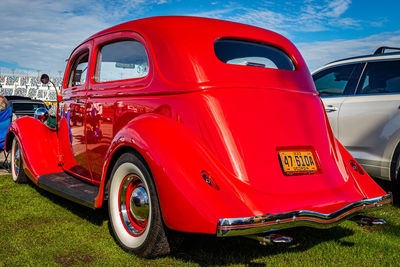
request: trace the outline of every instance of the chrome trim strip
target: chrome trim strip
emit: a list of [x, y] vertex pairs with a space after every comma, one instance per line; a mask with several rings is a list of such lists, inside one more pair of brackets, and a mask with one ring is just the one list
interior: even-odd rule
[[384, 196], [370, 199], [366, 199], [352, 203], [330, 214], [324, 214], [311, 211], [305, 211], [301, 210], [275, 214], [269, 214], [261, 216], [238, 218], [228, 218], [220, 219], [217, 228], [217, 236], [220, 237], [246, 235], [261, 233], [273, 229], [281, 229], [302, 226], [307, 226], [315, 228], [328, 228], [332, 227], [340, 222], [357, 214], [362, 210], [381, 206], [392, 202], [392, 194], [390, 193]]

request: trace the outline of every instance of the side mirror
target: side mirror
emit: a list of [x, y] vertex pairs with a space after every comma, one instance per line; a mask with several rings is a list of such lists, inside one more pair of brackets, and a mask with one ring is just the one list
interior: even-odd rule
[[40, 108], [36, 109], [34, 116], [37, 119], [43, 122], [44, 122], [49, 118], [49, 114], [47, 109], [45, 108]]
[[[42, 83], [46, 85], [46, 84], [51, 83], [56, 93], [57, 108], [57, 110], [59, 106], [59, 102], [63, 101], [62, 100], [62, 97], [59, 93], [56, 86], [55, 85], [50, 79], [48, 75], [46, 74], [42, 74], [40, 80]], [[39, 119], [40, 121], [45, 122], [47, 119], [48, 121], [49, 115], [48, 110], [44, 108], [40, 108], [35, 111], [35, 118]], [[57, 120], [56, 118], [56, 123], [55, 127], [58, 132]]]
[[42, 74], [40, 80], [43, 84], [48, 84], [50, 80], [48, 75], [46, 74]]

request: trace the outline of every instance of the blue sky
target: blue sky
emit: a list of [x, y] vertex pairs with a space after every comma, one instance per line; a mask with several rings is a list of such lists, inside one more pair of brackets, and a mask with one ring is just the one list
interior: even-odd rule
[[74, 47], [90, 35], [105, 28], [127, 21], [145, 17], [163, 15], [192, 15], [229, 20], [257, 26], [278, 32], [291, 40], [301, 51], [311, 71], [312, 70], [330, 61], [346, 57], [371, 53], [380, 45], [400, 46], [400, 0], [382, 0], [378, 1], [366, 0], [297, 0], [289, 1], [281, 0], [271, 1], [243, 0], [239, 1], [197, 0], [192, 1], [182, 0], [131, 0], [107, 1], [85, 0], [0, 0], [0, 73], [9, 73], [12, 68], [34, 72], [57, 73], [65, 69], [65, 60]]

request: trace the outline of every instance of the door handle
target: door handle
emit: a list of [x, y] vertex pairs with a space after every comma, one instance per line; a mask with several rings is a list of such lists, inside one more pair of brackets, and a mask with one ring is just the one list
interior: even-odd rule
[[334, 106], [330, 105], [329, 105], [325, 107], [326, 112], [334, 112], [338, 110], [338, 108]]

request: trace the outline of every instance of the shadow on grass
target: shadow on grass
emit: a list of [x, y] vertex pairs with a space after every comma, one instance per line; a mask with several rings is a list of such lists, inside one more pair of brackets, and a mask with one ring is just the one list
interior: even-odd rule
[[259, 258], [282, 254], [303, 252], [321, 243], [335, 240], [340, 246], [353, 247], [355, 243], [342, 241], [340, 239], [354, 234], [354, 230], [343, 228], [338, 226], [333, 228], [324, 230], [307, 228], [305, 227], [290, 229], [279, 231], [280, 234], [290, 236], [294, 238], [293, 244], [277, 244], [265, 246], [260, 245], [257, 241], [242, 237], [217, 238], [213, 236], [191, 234], [187, 235], [180, 249], [170, 256], [183, 261], [194, 262], [202, 266], [217, 265], [246, 264], [251, 264], [251, 266], [265, 266], [265, 263], [252, 262]]
[[108, 209], [103, 207], [95, 210], [81, 205], [69, 200], [54, 194], [38, 187], [34, 183], [29, 180], [28, 184], [33, 188], [41, 195], [45, 197], [61, 207], [70, 211], [81, 218], [86, 220], [91, 223], [99, 226], [103, 224], [104, 221], [108, 220]]
[[[345, 247], [353, 247], [354, 243], [340, 240], [343, 238], [354, 235], [354, 231], [350, 229], [337, 226], [330, 229], [295, 228], [279, 231], [280, 234], [290, 236], [294, 238], [293, 244], [285, 245], [276, 245], [262, 246], [257, 241], [241, 237], [217, 238], [212, 235], [205, 235], [187, 234], [183, 243], [179, 249], [168, 257], [186, 262], [193, 262], [202, 266], [217, 265], [224, 265], [241, 264], [255, 266], [265, 266], [265, 262], [261, 263], [257, 262], [260, 258], [277, 255], [281, 255], [304, 252], [322, 243], [334, 241], [338, 246]], [[46, 191], [29, 182], [29, 185], [33, 188], [40, 194], [61, 207], [68, 210], [83, 219], [96, 225], [102, 225], [104, 221], [108, 220], [107, 206], [97, 210], [93, 210], [75, 203]], [[381, 231], [386, 234], [400, 235], [400, 227], [396, 225], [389, 224], [381, 228], [365, 228], [366, 232]], [[394, 192], [391, 184], [380, 184], [386, 191], [392, 191], [395, 196], [399, 196], [398, 190]], [[399, 198], [395, 197], [396, 205], [400, 207]], [[112, 236], [112, 231], [108, 222], [110, 233]]]
[[[320, 230], [321, 229], [300, 228], [288, 229], [279, 231], [280, 234], [290, 236], [294, 238], [293, 244], [285, 245], [276, 245], [262, 246], [257, 241], [241, 237], [219, 238], [212, 235], [189, 234], [185, 234], [185, 239], [183, 243], [177, 251], [168, 257], [187, 262], [194, 262], [202, 266], [216, 265], [247, 264], [251, 263], [252, 266], [264, 266], [264, 263], [251, 262], [257, 259], [264, 257], [288, 253], [295, 253], [305, 251], [321, 243], [336, 240], [339, 245], [348, 247], [354, 245], [353, 243], [340, 241], [341, 238], [353, 235], [354, 231], [344, 228], [338, 226], [330, 229]], [[36, 190], [41, 195], [54, 203], [87, 221], [96, 225], [102, 225], [104, 221], [108, 220], [107, 206], [97, 210], [93, 210], [53, 194], [42, 189], [30, 182], [30, 186]], [[109, 231], [112, 236], [112, 231], [108, 222]]]

